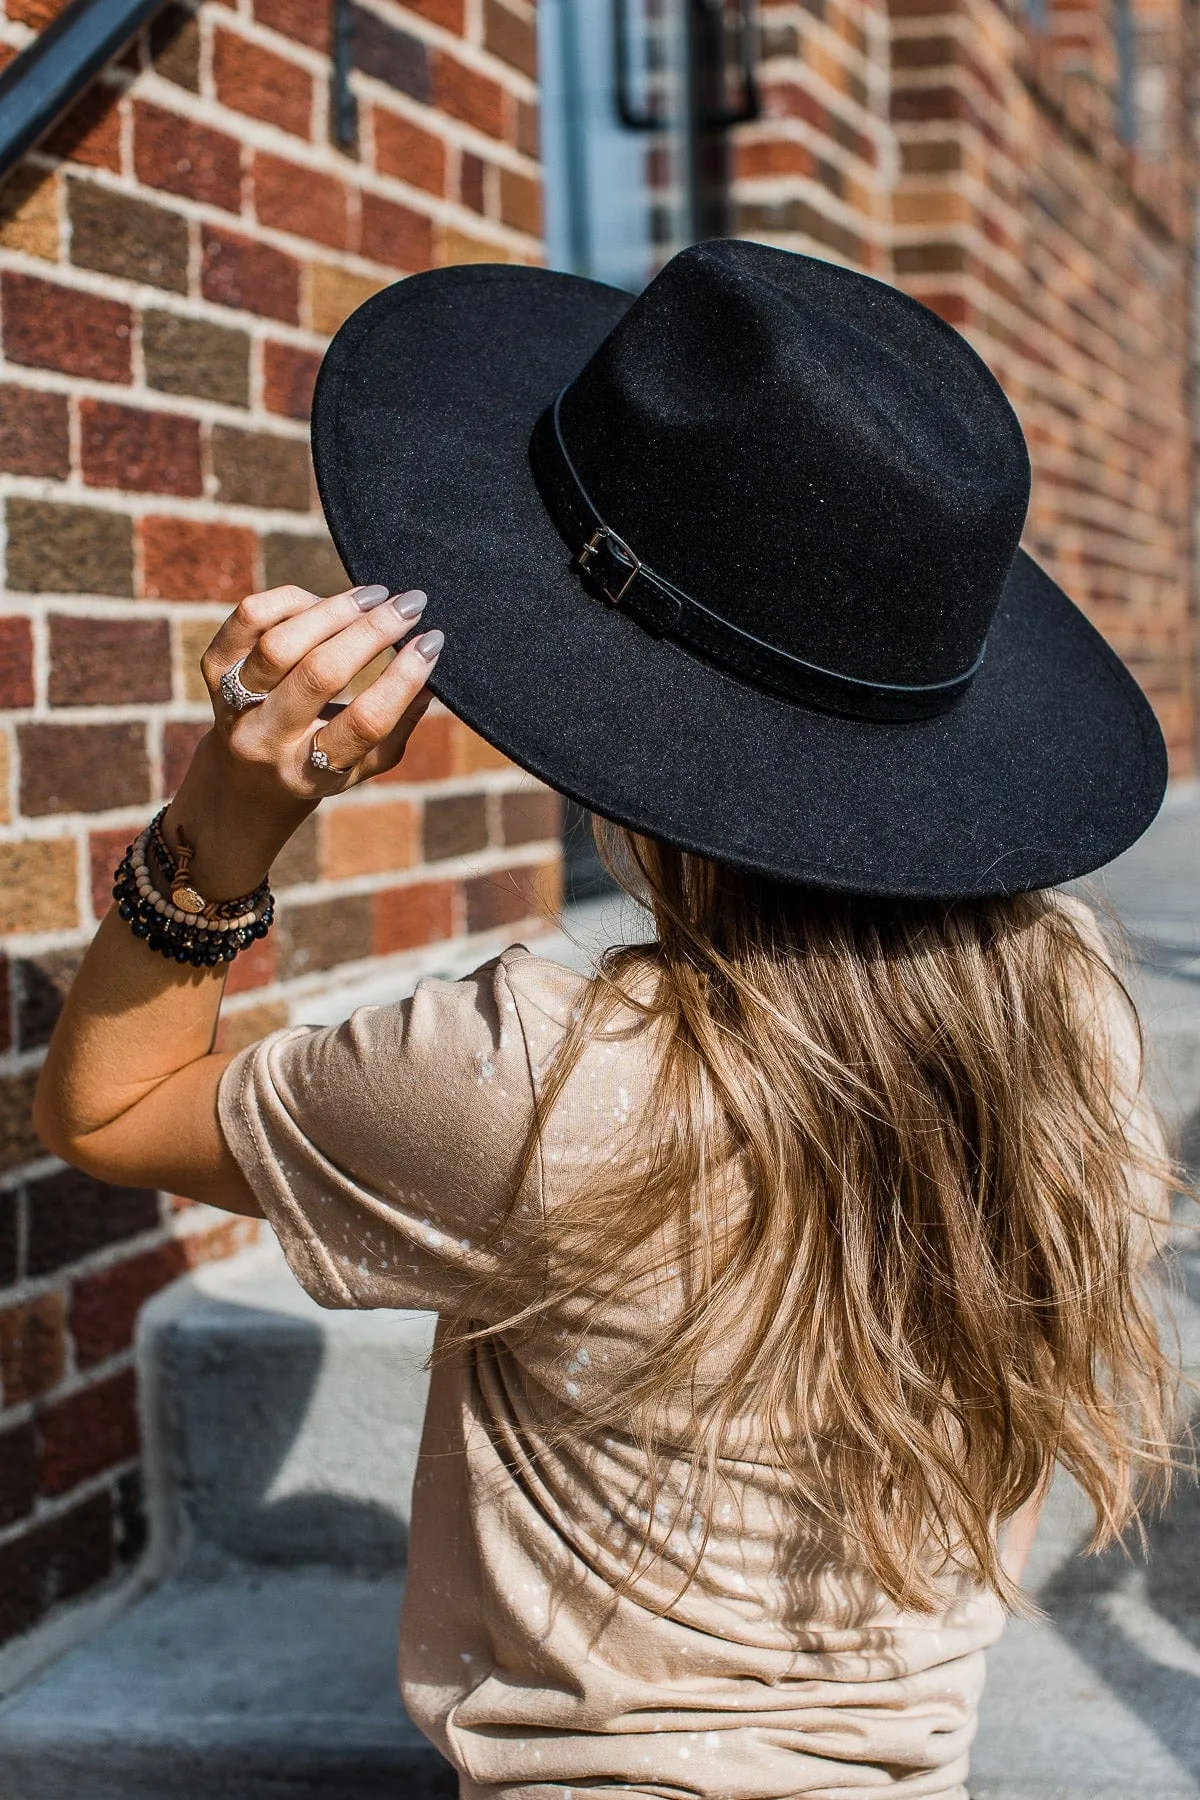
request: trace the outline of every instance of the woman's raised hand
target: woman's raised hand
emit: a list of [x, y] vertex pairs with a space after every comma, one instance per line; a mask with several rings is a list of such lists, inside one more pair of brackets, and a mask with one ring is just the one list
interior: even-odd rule
[[[247, 597], [220, 629], [202, 659], [202, 671], [212, 699], [217, 726], [238, 759], [272, 772], [287, 795], [313, 801], [389, 770], [401, 759], [409, 735], [430, 700], [425, 683], [442, 647], [443, 635], [435, 630], [411, 636], [427, 601], [419, 589], [391, 595], [384, 586], [366, 586], [324, 600], [296, 587], [282, 587]], [[385, 669], [345, 707], [331, 714], [331, 702], [389, 646], [400, 651]], [[239, 662], [242, 688], [267, 698], [236, 711], [222, 692], [222, 676]], [[315, 767], [310, 753], [317, 731], [328, 768]]]
[[[430, 698], [426, 682], [444, 643], [441, 631], [415, 631], [427, 598], [418, 589], [392, 595], [384, 586], [367, 586], [324, 599], [296, 587], [282, 587], [247, 597], [220, 628], [202, 659], [201, 668], [213, 705], [216, 726], [200, 745], [166, 820], [196, 847], [196, 875], [208, 880], [213, 896], [254, 886], [288, 837], [322, 798], [345, 790], [396, 766]], [[385, 668], [344, 707], [334, 708], [334, 698], [389, 646], [398, 652]], [[235, 669], [231, 699], [222, 679]]]

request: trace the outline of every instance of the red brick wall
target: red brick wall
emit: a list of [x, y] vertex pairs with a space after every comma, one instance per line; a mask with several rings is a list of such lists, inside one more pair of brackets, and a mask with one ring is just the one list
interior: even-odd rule
[[993, 0], [764, 0], [762, 10], [764, 118], [739, 132], [735, 215], [740, 233], [839, 260], [899, 283], [963, 330], [994, 368], [1022, 417], [1035, 468], [1026, 544], [1085, 608], [1134, 668], [1158, 708], [1177, 774], [1195, 768], [1197, 655], [1191, 534], [1192, 432], [1189, 410], [1190, 213], [1196, 171], [1182, 83], [1190, 57], [1182, 0], [1137, 0], [1137, 138], [1133, 147], [1119, 140], [1117, 113], [1118, 61], [1110, 5], [1080, 0], [1052, 4], [1042, 32]]
[[[0, 189], [0, 475], [5, 586], [0, 619], [0, 1081], [0, 1643], [28, 1629], [53, 1605], [104, 1580], [141, 1542], [132, 1334], [141, 1302], [184, 1267], [243, 1243], [249, 1227], [198, 1207], [103, 1188], [44, 1157], [28, 1123], [29, 1095], [63, 989], [108, 899], [111, 866], [132, 832], [173, 788], [208, 714], [196, 659], [222, 616], [246, 591], [291, 580], [328, 593], [344, 581], [315, 505], [305, 430], [311, 385], [327, 336], [360, 300], [396, 276], [447, 261], [536, 259], [540, 232], [531, 0], [365, 0], [356, 17], [359, 153], [344, 156], [329, 145], [328, 0], [206, 0], [164, 14]], [[558, 893], [557, 804], [442, 710], [431, 711], [397, 777], [324, 808], [281, 859], [279, 928], [233, 969], [223, 1038], [239, 1044], [297, 1015], [342, 982], [404, 977], [451, 955], [487, 954]], [[47, 0], [9, 0], [0, 22], [0, 60], [8, 60], [58, 8]]]

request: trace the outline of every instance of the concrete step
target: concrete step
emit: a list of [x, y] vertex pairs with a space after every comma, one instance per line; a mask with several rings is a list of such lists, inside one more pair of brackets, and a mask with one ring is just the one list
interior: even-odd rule
[[169, 1580], [98, 1638], [74, 1650], [47, 1675], [0, 1706], [0, 1797], [4, 1800], [315, 1800], [455, 1800], [457, 1778], [403, 1713], [394, 1675], [402, 1580], [398, 1574], [366, 1576], [325, 1569], [242, 1570], [211, 1581]]
[[428, 1381], [424, 1363], [432, 1344], [434, 1316], [426, 1313], [324, 1311], [299, 1289], [273, 1240], [228, 1264], [207, 1267], [151, 1304], [141, 1323], [141, 1345], [159, 1531], [190, 1566], [233, 1558], [253, 1564], [319, 1563], [357, 1569], [399, 1567], [406, 1553], [408, 1517]]

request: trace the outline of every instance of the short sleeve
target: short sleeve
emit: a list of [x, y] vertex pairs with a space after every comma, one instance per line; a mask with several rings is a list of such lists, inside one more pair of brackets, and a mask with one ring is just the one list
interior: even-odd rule
[[[335, 1028], [285, 1028], [240, 1053], [223, 1073], [218, 1099], [222, 1131], [299, 1281], [318, 1302], [329, 1307], [453, 1310], [470, 1288], [476, 1307], [496, 1259], [495, 1230], [513, 1201], [521, 1154], [534, 1115], [529, 1056], [506, 972], [506, 956], [459, 981], [424, 980], [404, 1003], [361, 1009]], [[540, 1169], [536, 1156], [516, 1206], [541, 1208]]]

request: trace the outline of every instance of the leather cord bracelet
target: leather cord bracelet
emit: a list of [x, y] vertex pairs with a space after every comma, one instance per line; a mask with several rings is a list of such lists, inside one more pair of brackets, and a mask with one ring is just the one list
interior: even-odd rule
[[152, 849], [173, 892], [188, 872], [167, 846], [161, 830], [165, 807], [129, 847], [114, 873], [113, 895], [118, 915], [129, 924], [133, 935], [145, 941], [150, 949], [177, 963], [208, 968], [231, 961], [253, 942], [266, 936], [274, 917], [274, 898], [265, 880], [250, 896], [215, 904], [204, 902], [194, 889], [186, 889], [203, 908], [201, 912], [179, 906], [157, 889], [148, 860]]

